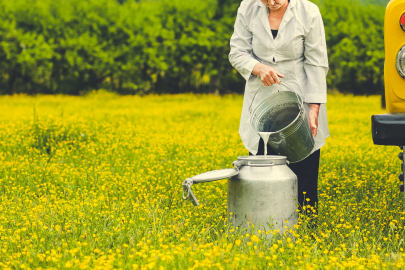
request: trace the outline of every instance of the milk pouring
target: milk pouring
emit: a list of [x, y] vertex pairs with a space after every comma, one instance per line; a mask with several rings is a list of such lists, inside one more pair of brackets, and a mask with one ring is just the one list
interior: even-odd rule
[[[253, 100], [249, 110], [251, 115], [250, 122], [251, 127], [264, 139], [267, 138], [268, 142], [264, 146], [268, 144], [277, 154], [286, 156], [289, 162], [294, 163], [302, 160], [311, 154], [314, 148], [314, 139], [309, 125], [309, 121], [305, 112], [303, 104], [303, 99], [286, 83], [283, 81], [279, 87], [279, 92], [276, 92], [264, 99], [252, 110]], [[289, 91], [281, 90], [285, 88], [289, 89]], [[264, 91], [261, 88], [257, 91]]]
[[270, 136], [272, 132], [258, 132], [258, 133], [263, 140], [264, 142], [264, 155], [266, 158], [267, 154], [267, 144]]

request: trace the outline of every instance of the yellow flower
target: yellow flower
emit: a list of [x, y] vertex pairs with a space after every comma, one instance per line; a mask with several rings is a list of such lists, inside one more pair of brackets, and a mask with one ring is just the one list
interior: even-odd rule
[[255, 235], [254, 235], [250, 238], [252, 242], [256, 242], [256, 243], [260, 242], [260, 238]]
[[[397, 189], [398, 159], [398, 147], [375, 147], [369, 137], [369, 116], [378, 112], [379, 96], [356, 97], [337, 94], [328, 96], [328, 108], [331, 136], [322, 150], [319, 172], [319, 226], [315, 231], [309, 227], [315, 209], [308, 205], [296, 210], [302, 214], [298, 223], [283, 221], [292, 227], [281, 231], [277, 225], [264, 233], [262, 224], [244, 221], [239, 229], [227, 223], [236, 215], [227, 216], [227, 181], [218, 181], [194, 187], [193, 191], [202, 204], [194, 208], [188, 200], [179, 208], [180, 198], [179, 181], [204, 172], [231, 167], [232, 160], [247, 153], [237, 132], [242, 96], [174, 95], [120, 96], [104, 92], [94, 92], [85, 97], [57, 96], [0, 96], [2, 111], [0, 115], [0, 186], [5, 193], [0, 202], [0, 229], [1, 243], [0, 252], [4, 258], [24, 262], [26, 269], [40, 263], [46, 265], [62, 263], [61, 268], [95, 269], [126, 268], [158, 269], [162, 266], [169, 270], [183, 264], [185, 257], [190, 269], [215, 268], [219, 258], [227, 263], [226, 268], [239, 269], [250, 267], [256, 259], [267, 259], [266, 265], [259, 261], [258, 268], [305, 269], [308, 262], [310, 267], [358, 269], [403, 267], [405, 254], [398, 245], [402, 236], [405, 213], [402, 208], [402, 196]], [[100, 84], [110, 83], [117, 84], [119, 78], [113, 77]], [[233, 245], [239, 246], [237, 256], [232, 250]], [[0, 260], [0, 268], [11, 267]], [[122, 82], [124, 88], [133, 87], [127, 82]], [[266, 233], [271, 239], [259, 238]], [[268, 242], [273, 246], [268, 251]], [[284, 258], [287, 251], [291, 256]], [[32, 107], [35, 103], [34, 117]]]

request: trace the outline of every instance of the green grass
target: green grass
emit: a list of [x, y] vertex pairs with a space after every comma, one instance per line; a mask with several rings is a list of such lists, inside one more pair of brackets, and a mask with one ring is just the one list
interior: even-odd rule
[[240, 155], [247, 155], [238, 135], [242, 96], [179, 95], [171, 96], [121, 97], [102, 92], [83, 97], [47, 96], [30, 97], [24, 96], [0, 97], [2, 111], [0, 122], [0, 268], [7, 269], [203, 269], [209, 268], [226, 269], [363, 269], [400, 269], [404, 267], [404, 230], [403, 193], [399, 193], [400, 162], [397, 157], [399, 147], [374, 146], [371, 139], [371, 114], [384, 113], [379, 107], [379, 97], [359, 97], [335, 95], [328, 96], [328, 116], [331, 134], [326, 146], [321, 150], [319, 227], [315, 230], [307, 229], [305, 217], [301, 219], [299, 228], [269, 240], [264, 238], [267, 233], [253, 229], [241, 231], [226, 224], [226, 180], [192, 186], [202, 205], [194, 208], [190, 202], [182, 199], [182, 181], [190, 176], [211, 170], [232, 167], [231, 163]]

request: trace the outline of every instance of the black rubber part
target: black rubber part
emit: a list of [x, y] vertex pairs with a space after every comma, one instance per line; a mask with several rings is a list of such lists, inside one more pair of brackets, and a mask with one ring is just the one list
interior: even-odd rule
[[404, 185], [402, 183], [400, 186], [400, 192], [404, 192]]
[[400, 114], [383, 114], [373, 115], [371, 121], [372, 119], [372, 136], [374, 144], [379, 145], [405, 146], [405, 112]]

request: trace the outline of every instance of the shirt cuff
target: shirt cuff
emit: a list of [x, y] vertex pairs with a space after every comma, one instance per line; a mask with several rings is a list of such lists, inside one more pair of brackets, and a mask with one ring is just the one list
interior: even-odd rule
[[260, 63], [259, 61], [255, 59], [251, 59], [245, 66], [244, 69], [245, 67], [246, 73], [244, 75], [245, 80], [248, 80], [252, 74], [252, 72], [256, 64]]
[[305, 95], [304, 101], [306, 102], [304, 103], [318, 103], [322, 104], [323, 103], [327, 103], [327, 97], [326, 95], [312, 94], [307, 94], [309, 95]]

